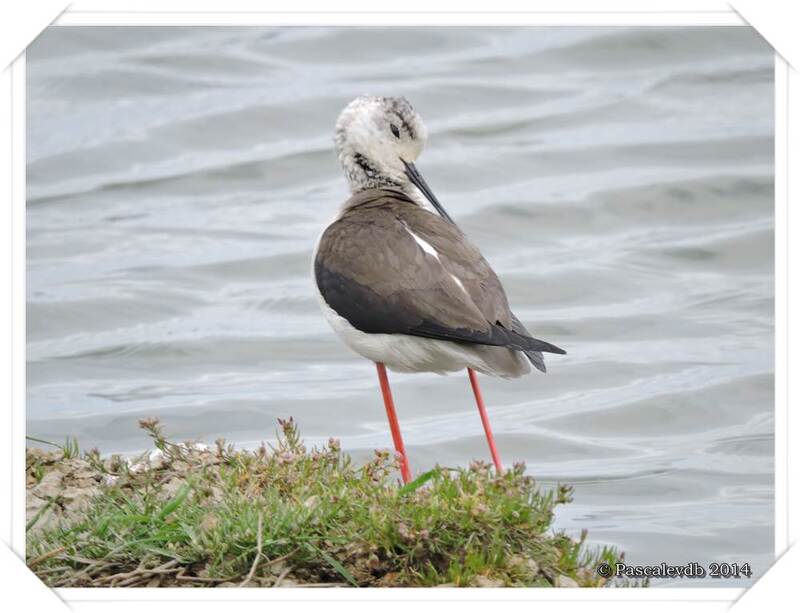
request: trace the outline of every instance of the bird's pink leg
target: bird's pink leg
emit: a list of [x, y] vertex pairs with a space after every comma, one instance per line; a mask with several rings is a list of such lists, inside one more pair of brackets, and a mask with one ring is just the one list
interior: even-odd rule
[[478, 382], [476, 373], [470, 368], [467, 369], [469, 378], [478, 408], [494, 465], [498, 474], [502, 473], [503, 470], [502, 465], [495, 443], [482, 395]]
[[382, 394], [389, 422], [395, 449], [400, 458], [401, 464], [401, 473], [404, 483], [408, 483], [411, 477], [408, 460], [403, 441], [387, 376], [385, 365], [376, 361], [376, 366]]

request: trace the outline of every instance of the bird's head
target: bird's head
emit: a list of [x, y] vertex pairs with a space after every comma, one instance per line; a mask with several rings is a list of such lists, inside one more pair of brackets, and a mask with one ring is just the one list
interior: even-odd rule
[[422, 151], [428, 134], [422, 119], [405, 98], [360, 96], [348, 104], [340, 114], [336, 123], [335, 140], [337, 154], [353, 192], [372, 187], [394, 186], [399, 187], [408, 182], [403, 161], [413, 163]]
[[443, 217], [450, 219], [413, 164], [423, 150], [427, 137], [427, 131], [421, 117], [405, 97], [359, 96], [346, 106], [337, 119], [335, 131], [335, 145], [338, 158], [353, 193], [372, 188], [392, 188], [404, 191], [424, 206], [426, 198]]

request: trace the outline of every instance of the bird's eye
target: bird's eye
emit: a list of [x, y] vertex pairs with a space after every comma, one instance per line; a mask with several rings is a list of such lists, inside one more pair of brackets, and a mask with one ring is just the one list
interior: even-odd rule
[[400, 133], [399, 129], [396, 125], [392, 124], [390, 124], [390, 128], [393, 134], [396, 138], [400, 138]]

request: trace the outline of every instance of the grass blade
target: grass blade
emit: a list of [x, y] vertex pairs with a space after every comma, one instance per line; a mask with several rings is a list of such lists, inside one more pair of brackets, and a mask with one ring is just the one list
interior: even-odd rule
[[35, 515], [26, 525], [26, 532], [30, 530], [38, 521], [45, 512], [51, 507], [54, 502], [56, 498], [54, 497], [50, 497], [47, 502]]
[[414, 492], [427, 482], [431, 480], [440, 470], [435, 468], [428, 471], [422, 474], [412, 481], [402, 487], [398, 491], [398, 495], [401, 496]]
[[64, 449], [61, 445], [45, 440], [30, 436], [25, 436], [26, 440], [30, 440], [31, 441], [49, 445], [60, 449]]
[[360, 587], [353, 576], [341, 563], [328, 553], [309, 542], [305, 543], [309, 549], [321, 555], [326, 562], [332, 567], [349, 583], [355, 587]]
[[160, 512], [158, 517], [162, 520], [164, 519], [178, 508], [185, 500], [190, 490], [190, 484], [186, 484], [181, 487], [176, 496], [169, 501]]

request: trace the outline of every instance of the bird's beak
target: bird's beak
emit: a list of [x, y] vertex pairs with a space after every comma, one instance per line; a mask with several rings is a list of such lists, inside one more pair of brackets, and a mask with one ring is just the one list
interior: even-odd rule
[[405, 172], [410, 181], [418, 188], [441, 216], [451, 223], [455, 223], [440, 203], [413, 163], [407, 162], [401, 158], [406, 170]]

